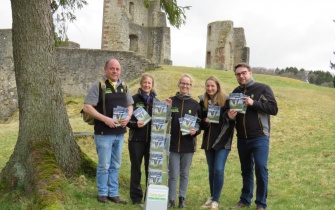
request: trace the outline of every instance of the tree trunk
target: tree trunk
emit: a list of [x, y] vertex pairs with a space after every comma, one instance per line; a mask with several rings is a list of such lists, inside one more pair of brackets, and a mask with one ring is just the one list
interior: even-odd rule
[[57, 76], [57, 72], [55, 61], [54, 33], [53, 29], [50, 0], [29, 0], [25, 1], [17, 0], [11, 0], [13, 23], [13, 51], [16, 81], [17, 86], [19, 110], [19, 130], [18, 139], [13, 153], [9, 161], [3, 169], [0, 176], [0, 183], [6, 183], [6, 189], [9, 190], [19, 185], [23, 185], [28, 195], [34, 195], [37, 199], [44, 198], [49, 198], [51, 203], [61, 198], [59, 192], [63, 176], [71, 176], [78, 172], [82, 165], [82, 153], [74, 138], [67, 114], [61, 91], [61, 83]]

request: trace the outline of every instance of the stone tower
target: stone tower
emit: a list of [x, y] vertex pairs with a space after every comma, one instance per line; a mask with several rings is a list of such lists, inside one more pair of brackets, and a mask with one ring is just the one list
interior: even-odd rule
[[242, 62], [249, 63], [249, 49], [246, 45], [246, 41], [243, 28], [233, 28], [233, 21], [217, 21], [208, 24], [207, 29], [207, 35], [206, 58], [206, 68], [222, 70], [233, 70], [234, 66], [238, 63]]
[[157, 64], [172, 65], [170, 45], [170, 28], [167, 26], [165, 13], [162, 12], [160, 8], [160, 4], [159, 0], [150, 0], [150, 9], [146, 9], [143, 4], [143, 0], [104, 0], [103, 18], [102, 39], [101, 49], [105, 50], [122, 51], [131, 51], [144, 57]]

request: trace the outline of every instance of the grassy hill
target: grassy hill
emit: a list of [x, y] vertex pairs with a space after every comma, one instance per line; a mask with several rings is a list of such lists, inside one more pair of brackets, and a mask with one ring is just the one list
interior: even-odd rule
[[[278, 210], [297, 209], [335, 209], [335, 143], [335, 89], [316, 86], [292, 79], [274, 76], [254, 74], [255, 81], [269, 84], [273, 90], [278, 103], [279, 110], [278, 115], [271, 117], [271, 124], [270, 154], [268, 166], [269, 174], [268, 209]], [[232, 71], [222, 71], [171, 66], [165, 66], [158, 70], [150, 72], [155, 78], [155, 88], [159, 99], [164, 99], [175, 94], [178, 89], [177, 84], [178, 78], [185, 73], [190, 74], [194, 79], [191, 93], [194, 98], [203, 93], [205, 80], [209, 75], [214, 75], [220, 79], [224, 90], [228, 94], [238, 85]], [[111, 204], [105, 205], [96, 202], [96, 191], [95, 180], [81, 176], [76, 178], [68, 180], [68, 184], [65, 188], [66, 196], [64, 209], [142, 209], [131, 204], [124, 206]], [[209, 195], [207, 167], [204, 151], [198, 149], [194, 156], [190, 174], [188, 193], [186, 200], [187, 209], [198, 209]], [[241, 188], [241, 175], [236, 145], [236, 138], [226, 166], [225, 175], [225, 183], [219, 205], [219, 209], [228, 209], [238, 201]], [[0, 169], [4, 167], [12, 152], [16, 142], [18, 129], [18, 120], [15, 116], [10, 123], [1, 124], [0, 137]], [[66, 98], [67, 109], [73, 132], [93, 131], [93, 127], [82, 122], [79, 112], [82, 106], [83, 98]], [[127, 141], [125, 141], [123, 157], [120, 175], [120, 193], [122, 197], [130, 201], [129, 194], [130, 163], [127, 147]], [[24, 209], [30, 201], [23, 198], [23, 193], [19, 190], [13, 193], [0, 196], [0, 209]], [[95, 160], [97, 159], [95, 150], [94, 141], [90, 138], [82, 138], [77, 140], [82, 149]], [[132, 94], [136, 93], [139, 86], [139, 79], [127, 82]], [[198, 148], [200, 148], [201, 140], [201, 135], [198, 139]], [[251, 209], [255, 208], [254, 202]]]

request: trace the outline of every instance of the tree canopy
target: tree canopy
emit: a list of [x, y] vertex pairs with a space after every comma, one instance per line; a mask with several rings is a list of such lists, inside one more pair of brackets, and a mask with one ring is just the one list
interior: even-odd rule
[[[186, 19], [185, 10], [187, 10], [191, 7], [189, 6], [180, 6], [177, 4], [177, 0], [160, 0], [160, 4], [161, 8], [166, 14], [170, 24], [175, 27], [179, 29], [181, 26], [182, 25], [186, 23]], [[144, 6], [147, 8], [151, 7], [150, 6], [150, 0], [144, 0]]]
[[87, 1], [85, 0], [52, 0], [51, 3], [51, 12], [52, 12], [55, 37], [55, 42], [56, 46], [57, 46], [63, 42], [67, 42], [68, 41], [67, 32], [68, 27], [68, 23], [76, 20], [75, 11], [79, 9], [82, 9], [86, 4], [87, 6]]

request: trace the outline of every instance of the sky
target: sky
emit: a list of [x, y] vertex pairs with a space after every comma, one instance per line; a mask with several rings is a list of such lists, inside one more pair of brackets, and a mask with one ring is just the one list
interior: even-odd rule
[[[178, 0], [178, 4], [182, 6], [191, 6], [190, 10], [186, 10], [186, 24], [179, 29], [170, 26], [171, 30], [171, 58], [174, 66], [205, 67], [207, 25], [211, 22], [229, 20], [233, 21], [235, 27], [243, 27], [247, 45], [250, 49], [250, 55], [249, 64], [253, 67], [263, 67], [269, 69], [292, 67], [308, 70], [314, 70], [335, 71], [330, 69], [330, 61], [335, 62], [335, 29], [334, 0], [315, 1], [311, 0], [279, 0], [275, 1], [263, 0]], [[101, 44], [103, 0], [87, 0], [89, 5], [76, 12], [77, 21], [69, 25], [68, 32], [69, 39], [80, 44], [81, 48], [100, 49]], [[12, 22], [10, 0], [0, 0], [0, 29], [11, 28]]]

